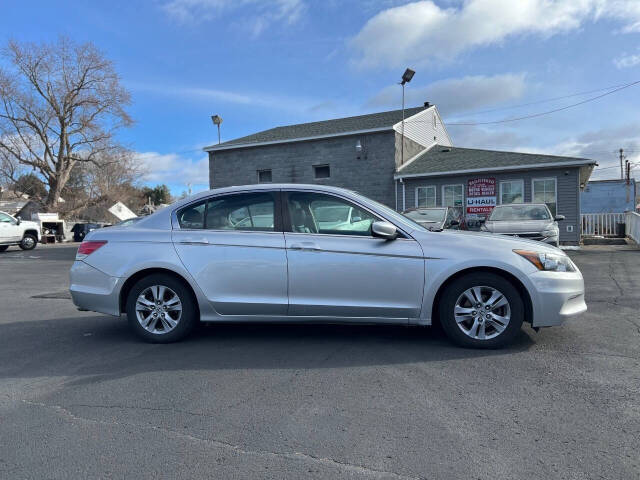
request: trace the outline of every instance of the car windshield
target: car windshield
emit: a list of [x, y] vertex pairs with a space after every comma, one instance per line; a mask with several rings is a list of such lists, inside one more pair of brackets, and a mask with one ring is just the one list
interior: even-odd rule
[[491, 221], [506, 221], [529, 220], [550, 220], [551, 218], [549, 211], [545, 205], [509, 205], [507, 206], [497, 206], [492, 212], [488, 220]]
[[421, 222], [440, 222], [444, 221], [446, 213], [446, 209], [442, 208], [443, 209], [423, 209], [413, 210], [405, 213], [404, 215], [409, 218], [416, 221]]

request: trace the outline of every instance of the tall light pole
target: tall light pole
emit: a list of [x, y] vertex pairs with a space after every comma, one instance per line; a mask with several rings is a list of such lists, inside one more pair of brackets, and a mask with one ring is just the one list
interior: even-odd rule
[[218, 144], [222, 143], [221, 142], [220, 131], [220, 126], [223, 121], [222, 117], [221, 117], [218, 115], [213, 115], [211, 117], [213, 124], [217, 126], [218, 132]]
[[405, 85], [411, 81], [415, 73], [411, 68], [407, 68], [403, 74], [402, 79], [400, 83], [402, 87], [402, 112], [401, 143], [401, 165], [405, 164], [404, 163], [404, 134], [405, 112]]

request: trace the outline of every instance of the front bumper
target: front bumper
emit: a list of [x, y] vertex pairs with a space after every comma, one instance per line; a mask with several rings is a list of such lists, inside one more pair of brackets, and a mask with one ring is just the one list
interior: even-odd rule
[[535, 291], [534, 308], [534, 315], [532, 323], [532, 327], [544, 327], [561, 325], [567, 318], [584, 313], [587, 309], [584, 291], [584, 280], [579, 271], [573, 272], [552, 272], [540, 271], [529, 275]]
[[119, 295], [121, 284], [121, 279], [117, 277], [112, 277], [80, 260], [76, 260], [73, 264], [70, 271], [70, 291], [73, 302], [79, 309], [98, 312], [116, 316], [120, 315]]

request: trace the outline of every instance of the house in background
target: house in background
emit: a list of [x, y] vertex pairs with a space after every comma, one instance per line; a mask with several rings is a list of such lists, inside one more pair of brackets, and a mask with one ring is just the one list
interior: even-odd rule
[[354, 190], [400, 211], [414, 207], [449, 206], [461, 208], [470, 223], [486, 217], [497, 203], [545, 202], [554, 214], [563, 214], [567, 218], [560, 226], [560, 242], [567, 244], [577, 244], [580, 240], [580, 191], [587, 183], [596, 162], [588, 159], [461, 148], [454, 147], [436, 107], [426, 102], [422, 107], [405, 109], [404, 113], [400, 110], [274, 128], [205, 148], [209, 155], [209, 180], [211, 188], [258, 183], [288, 183], [327, 184]]
[[600, 180], [589, 181], [585, 188], [581, 193], [581, 213], [621, 213], [627, 211], [635, 211], [636, 201], [636, 183], [633, 178], [628, 182], [624, 179]]

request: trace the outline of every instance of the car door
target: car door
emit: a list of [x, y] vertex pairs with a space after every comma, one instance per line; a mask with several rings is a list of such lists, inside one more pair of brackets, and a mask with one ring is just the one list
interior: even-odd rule
[[17, 242], [21, 240], [21, 229], [14, 218], [4, 213], [0, 212], [0, 243], [6, 243]]
[[173, 217], [173, 242], [180, 258], [219, 315], [265, 315], [286, 316], [288, 307], [287, 288], [287, 260], [281, 222], [279, 192], [259, 191], [215, 196], [186, 206], [176, 211]]
[[297, 317], [325, 317], [367, 321], [373, 319], [402, 322], [419, 316], [424, 286], [424, 261], [421, 247], [415, 240], [404, 234], [394, 240], [386, 240], [371, 236], [371, 224], [380, 218], [367, 209], [343, 197], [316, 192], [290, 190], [283, 195], [285, 226], [285, 239], [288, 259], [289, 315]]

